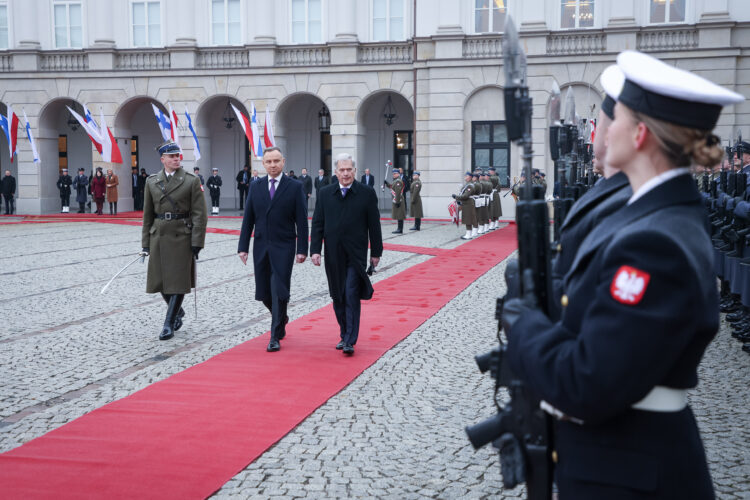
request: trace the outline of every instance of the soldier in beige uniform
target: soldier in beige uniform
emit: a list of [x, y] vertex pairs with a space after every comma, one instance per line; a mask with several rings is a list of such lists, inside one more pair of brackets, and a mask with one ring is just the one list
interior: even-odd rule
[[492, 197], [490, 219], [491, 217], [490, 230], [493, 230], [499, 228], [499, 219], [502, 215], [501, 199], [499, 194], [500, 186], [499, 176], [496, 174], [496, 170], [493, 166], [488, 169], [490, 174], [489, 178], [492, 185]]
[[465, 183], [458, 194], [453, 194], [452, 197], [460, 204], [462, 216], [462, 221], [466, 226], [466, 234], [460, 239], [468, 240], [477, 235], [477, 226], [476, 211], [474, 201], [475, 185], [472, 180], [472, 172], [466, 172], [464, 179]]
[[423, 210], [421, 196], [421, 191], [422, 183], [420, 179], [420, 172], [415, 171], [413, 174], [413, 178], [410, 190], [411, 191], [410, 208], [410, 212], [415, 221], [415, 225], [409, 229], [419, 231], [421, 228], [421, 219], [423, 216]]
[[158, 173], [148, 177], [145, 184], [142, 235], [142, 250], [149, 255], [146, 293], [161, 293], [168, 306], [166, 317], [159, 339], [164, 340], [171, 338], [182, 325], [184, 311], [181, 307], [184, 297], [195, 285], [195, 261], [204, 245], [207, 220], [207, 212], [203, 189], [199, 177], [180, 168], [181, 149], [174, 142], [169, 141], [158, 147], [164, 168]]
[[398, 169], [393, 169], [392, 172], [393, 178], [392, 183], [384, 183], [391, 189], [392, 199], [392, 219], [397, 220], [398, 225], [396, 230], [391, 233], [393, 234], [403, 234], [403, 226], [406, 215], [406, 207], [404, 195], [404, 191], [405, 185], [403, 181], [400, 177], [400, 173]]

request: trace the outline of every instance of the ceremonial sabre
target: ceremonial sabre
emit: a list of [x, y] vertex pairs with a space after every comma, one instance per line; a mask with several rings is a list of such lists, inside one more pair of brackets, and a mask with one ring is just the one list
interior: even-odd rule
[[194, 255], [194, 266], [193, 270], [194, 286], [194, 309], [195, 319], [197, 320], [198, 319], [197, 308], [197, 269], [198, 257]]
[[136, 258], [123, 267], [123, 268], [116, 273], [102, 289], [99, 294], [104, 294], [104, 293], [111, 283], [124, 271], [131, 265], [140, 259], [142, 263], [148, 254], [144, 252], [139, 252]]

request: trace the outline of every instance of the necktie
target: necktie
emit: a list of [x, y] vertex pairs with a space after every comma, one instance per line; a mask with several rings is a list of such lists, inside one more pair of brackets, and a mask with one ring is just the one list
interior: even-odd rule
[[270, 193], [269, 191], [270, 197], [272, 200], [275, 194], [275, 183], [277, 182], [276, 179], [271, 179], [270, 182], [271, 182]]
[[342, 197], [345, 197], [349, 189], [349, 187], [342, 187], [341, 189]]

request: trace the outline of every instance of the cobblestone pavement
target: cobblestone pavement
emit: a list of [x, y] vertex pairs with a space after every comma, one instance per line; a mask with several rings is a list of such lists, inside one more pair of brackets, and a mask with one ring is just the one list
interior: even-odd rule
[[[187, 323], [171, 342], [157, 341], [165, 307], [159, 298], [145, 294], [145, 266], [136, 262], [101, 296], [99, 290], [139, 249], [140, 227], [92, 223], [53, 223], [0, 226], [0, 271], [2, 308], [0, 338], [0, 452], [14, 448], [92, 410], [203, 361], [216, 354], [267, 331], [271, 319], [263, 306], [252, 300], [252, 266], [244, 267], [236, 256], [236, 235], [210, 234], [199, 264], [198, 320], [193, 318], [193, 296], [186, 297]], [[495, 297], [503, 292], [503, 262], [484, 275], [217, 492], [216, 498], [523, 498], [523, 488], [503, 492], [497, 457], [491, 449], [472, 450], [462, 428], [492, 415], [492, 381], [477, 370], [472, 357], [495, 346], [495, 324], [491, 317]], [[689, 396], [700, 425], [719, 499], [750, 498], [750, 358], [730, 336], [725, 324], [709, 348], [700, 369], [701, 383]], [[294, 267], [290, 316], [295, 319], [329, 303], [323, 271], [307, 262]], [[450, 224], [423, 222], [423, 231], [393, 236], [394, 224], [383, 221], [384, 236], [389, 243], [442, 248], [458, 247], [460, 231]], [[386, 250], [376, 282], [432, 257]], [[239, 229], [239, 219], [209, 219], [209, 227]]]

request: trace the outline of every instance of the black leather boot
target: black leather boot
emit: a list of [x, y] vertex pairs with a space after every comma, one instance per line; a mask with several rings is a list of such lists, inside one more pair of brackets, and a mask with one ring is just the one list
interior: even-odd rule
[[397, 230], [393, 231], [392, 234], [402, 234], [403, 232], [403, 220], [398, 220], [398, 223]]
[[[182, 318], [185, 316], [185, 312], [183, 308], [179, 306], [179, 310], [175, 318], [173, 325], [173, 330], [178, 331], [183, 324]], [[161, 294], [167, 305], [169, 305], [171, 295], [167, 295], [163, 293]], [[184, 297], [184, 295], [180, 295], [179, 303], [182, 304]]]
[[159, 336], [159, 340], [166, 340], [172, 338], [174, 335], [174, 322], [181, 305], [184, 295], [178, 295], [169, 295], [169, 300], [168, 307], [163, 328]]

